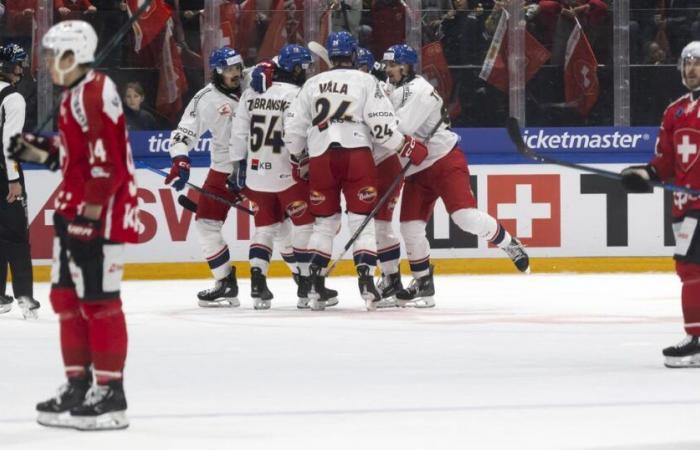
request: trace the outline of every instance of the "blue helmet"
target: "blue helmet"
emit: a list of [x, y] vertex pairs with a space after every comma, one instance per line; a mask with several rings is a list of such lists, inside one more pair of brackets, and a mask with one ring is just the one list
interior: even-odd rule
[[0, 72], [11, 72], [16, 65], [20, 64], [26, 60], [28, 56], [25, 50], [17, 44], [8, 44], [4, 46], [0, 46]]
[[347, 31], [331, 32], [326, 41], [326, 48], [328, 52], [328, 56], [331, 58], [336, 57], [345, 57], [352, 56], [356, 51], [357, 47], [357, 43], [354, 37]]
[[225, 68], [231, 66], [238, 64], [243, 65], [243, 60], [240, 54], [235, 50], [229, 47], [222, 47], [214, 50], [211, 54], [209, 60], [209, 65], [212, 70], [216, 70], [218, 73], [222, 73]]
[[418, 60], [418, 56], [416, 52], [413, 48], [406, 44], [398, 44], [390, 47], [386, 50], [383, 56], [383, 60], [388, 61], [392, 61], [398, 64], [404, 64], [413, 65], [417, 64]]
[[358, 67], [366, 65], [371, 72], [374, 65], [375, 61], [373, 54], [367, 49], [362, 47], [357, 47], [357, 52], [356, 63]]
[[290, 44], [283, 47], [280, 51], [277, 63], [281, 70], [292, 73], [295, 66], [300, 65], [303, 69], [307, 69], [309, 64], [311, 64], [312, 60], [311, 54], [307, 48], [303, 46], [295, 44]]

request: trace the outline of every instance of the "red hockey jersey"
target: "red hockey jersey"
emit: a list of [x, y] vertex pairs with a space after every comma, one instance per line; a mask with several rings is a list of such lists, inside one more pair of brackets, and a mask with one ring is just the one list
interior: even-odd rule
[[105, 74], [91, 70], [78, 84], [66, 90], [61, 101], [59, 125], [61, 167], [63, 178], [55, 204], [57, 212], [69, 220], [81, 213], [85, 203], [102, 205], [102, 237], [115, 242], [136, 242], [140, 228], [135, 170], [121, 102], [116, 86]]

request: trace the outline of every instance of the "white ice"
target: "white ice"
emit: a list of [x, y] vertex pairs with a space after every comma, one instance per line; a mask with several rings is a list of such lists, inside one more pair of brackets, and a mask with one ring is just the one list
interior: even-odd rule
[[324, 312], [297, 311], [291, 279], [272, 279], [269, 284], [276, 296], [271, 311], [252, 310], [247, 280], [242, 280], [241, 309], [198, 309], [193, 295], [197, 290], [208, 286], [209, 281], [126, 282], [123, 291], [130, 337], [125, 385], [129, 402], [130, 428], [126, 431], [95, 433], [47, 429], [34, 424], [34, 404], [51, 396], [62, 380], [56, 317], [50, 312], [46, 285], [39, 285], [36, 296], [44, 302], [38, 322], [22, 321], [18, 309], [0, 317], [0, 447], [4, 449], [196, 449], [384, 449], [528, 449], [687, 450], [700, 448], [700, 370], [663, 368], [660, 350], [681, 340], [680, 284], [673, 274], [610, 275], [437, 276], [437, 307], [431, 310], [399, 309], [364, 312], [353, 278], [331, 278], [327, 284], [342, 291], [338, 308]]

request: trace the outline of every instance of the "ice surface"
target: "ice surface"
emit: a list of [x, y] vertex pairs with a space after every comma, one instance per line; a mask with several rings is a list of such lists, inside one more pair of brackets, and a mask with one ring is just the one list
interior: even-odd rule
[[237, 449], [530, 449], [687, 450], [700, 448], [700, 370], [663, 368], [660, 350], [681, 340], [680, 284], [673, 274], [610, 275], [450, 276], [436, 277], [437, 307], [431, 310], [396, 309], [365, 313], [353, 278], [330, 278], [327, 285], [341, 291], [339, 307], [325, 312], [297, 311], [293, 283], [288, 279], [272, 279], [269, 284], [276, 297], [270, 311], [253, 311], [247, 280], [242, 280], [241, 309], [198, 309], [194, 292], [209, 285], [209, 281], [126, 282], [123, 289], [130, 339], [125, 383], [132, 426], [127, 431], [98, 433], [46, 429], [34, 424], [34, 403], [51, 395], [62, 381], [57, 322], [47, 299], [48, 285], [38, 285], [37, 297], [43, 304], [38, 322], [24, 322], [17, 309], [0, 317], [0, 448], [5, 449]]

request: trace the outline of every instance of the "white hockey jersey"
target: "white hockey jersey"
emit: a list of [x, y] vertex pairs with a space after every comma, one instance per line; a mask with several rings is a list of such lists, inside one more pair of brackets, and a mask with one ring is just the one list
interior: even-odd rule
[[0, 144], [4, 152], [4, 165], [6, 168], [8, 181], [15, 181], [19, 179], [19, 175], [17, 162], [9, 158], [7, 151], [12, 136], [21, 133], [24, 126], [26, 104], [23, 96], [16, 91], [6, 82], [0, 80]]
[[252, 190], [264, 192], [280, 192], [292, 186], [295, 182], [292, 175], [289, 153], [285, 147], [282, 137], [284, 129], [283, 124], [285, 113], [301, 88], [290, 83], [273, 82], [264, 94], [260, 94], [249, 88], [242, 95], [241, 100], [234, 114], [230, 148], [232, 161], [247, 160], [247, 168], [246, 185]]
[[177, 129], [172, 132], [170, 140], [170, 157], [186, 156], [205, 132], [209, 130], [212, 136], [209, 148], [211, 156], [211, 168], [219, 172], [232, 173], [233, 166], [229, 151], [231, 128], [231, 118], [238, 105], [239, 99], [234, 96], [227, 96], [216, 88], [213, 84], [209, 83], [194, 96], [187, 106], [179, 123]]
[[284, 141], [290, 153], [299, 154], [307, 145], [311, 158], [322, 154], [333, 144], [346, 149], [366, 147], [372, 148], [379, 146], [395, 150], [402, 144], [404, 137], [398, 130], [396, 116], [390, 102], [374, 77], [358, 70], [342, 68], [336, 68], [317, 75], [307, 80], [295, 100], [287, 111], [284, 126]]
[[[389, 96], [399, 119], [399, 130], [403, 133], [414, 137], [421, 142], [425, 143], [433, 129], [442, 119], [443, 100], [431, 84], [421, 76], [416, 76], [413, 80], [392, 90]], [[417, 173], [431, 166], [438, 160], [448, 154], [455, 146], [459, 140], [459, 136], [455, 133], [448, 129], [448, 124], [440, 124], [435, 132], [428, 142], [428, 156], [419, 166], [411, 166], [407, 172], [407, 176]]]

